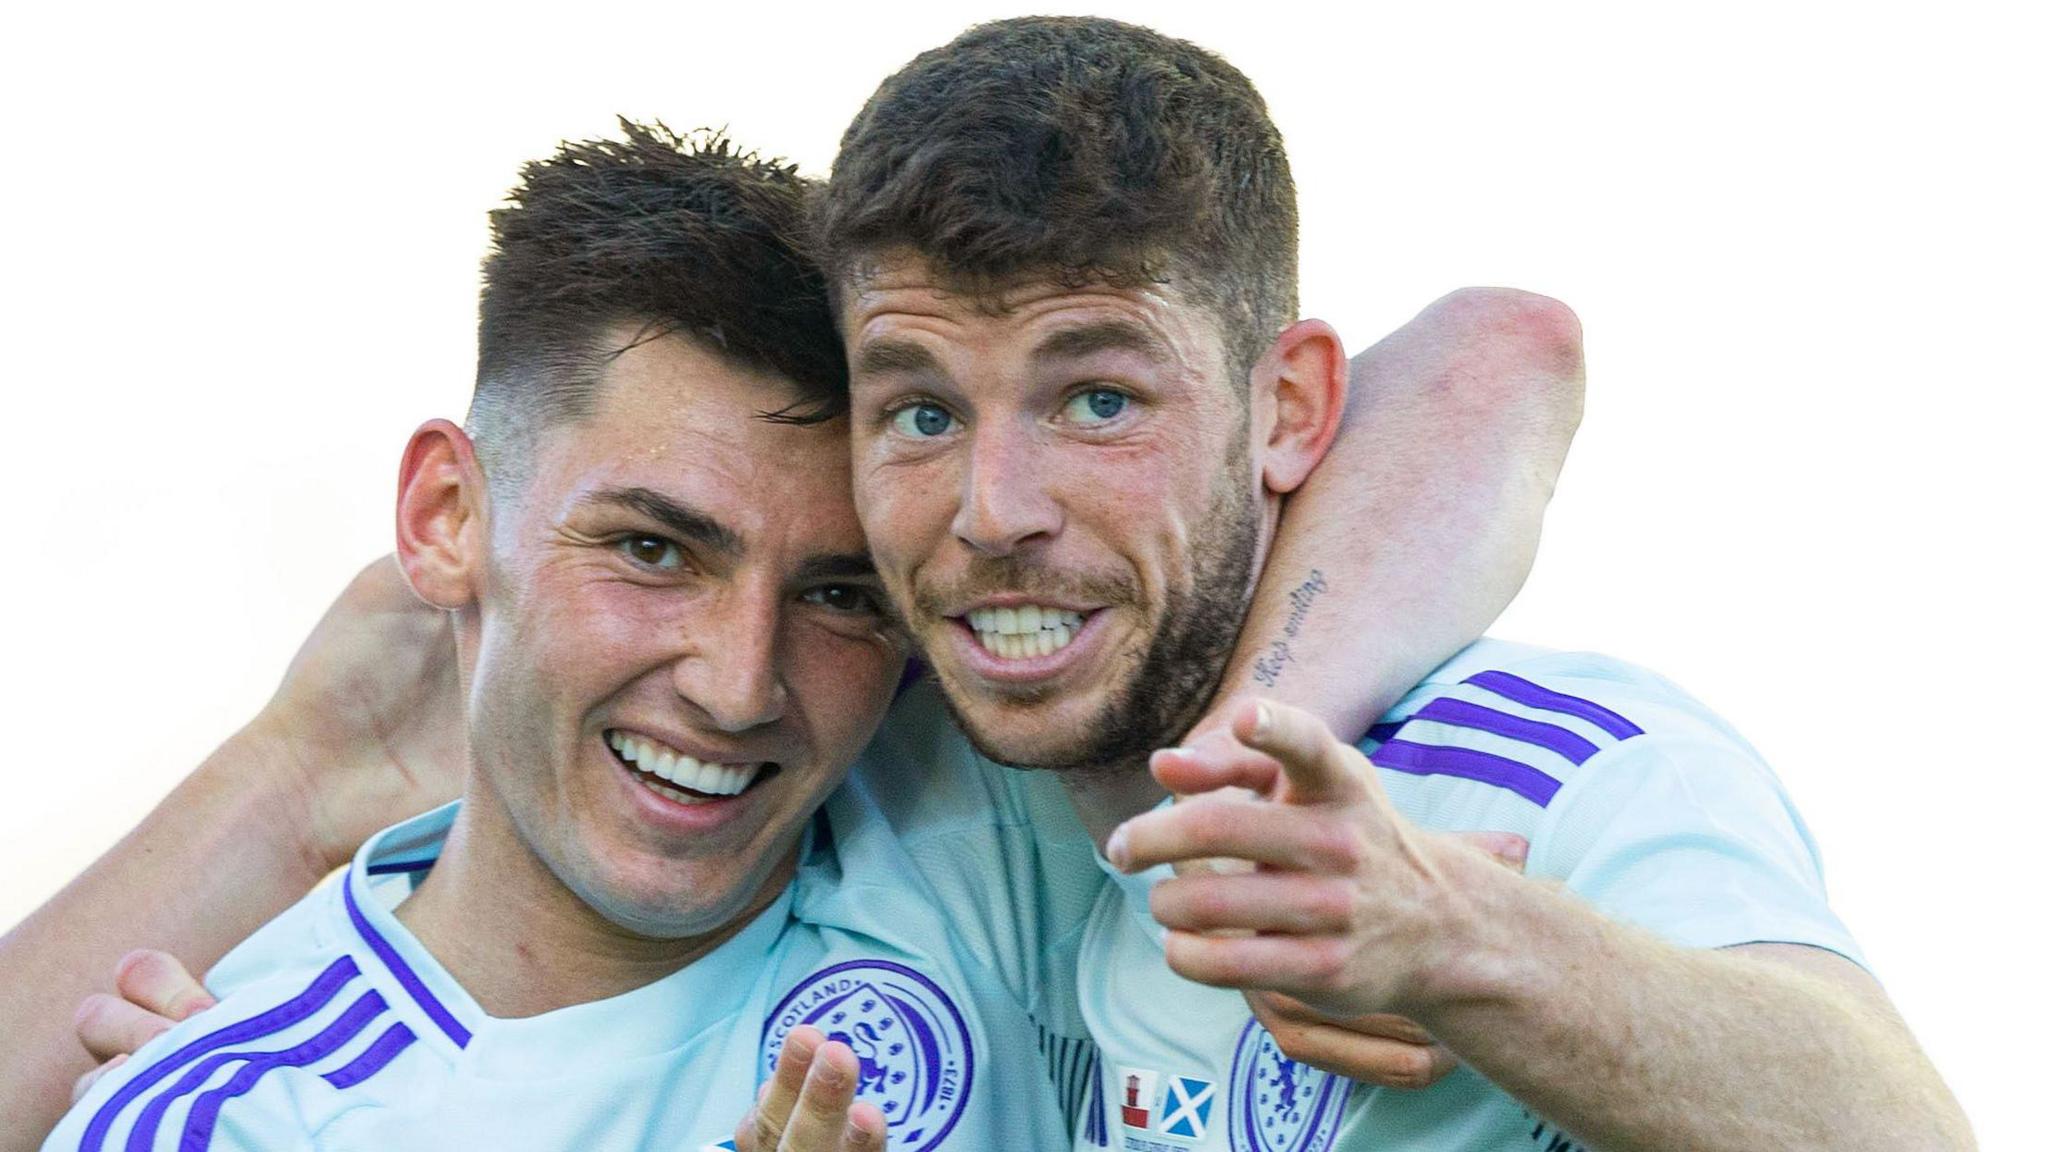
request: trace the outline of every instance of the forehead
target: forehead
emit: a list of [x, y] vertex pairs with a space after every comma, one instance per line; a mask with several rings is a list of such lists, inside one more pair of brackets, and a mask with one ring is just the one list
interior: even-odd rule
[[841, 321], [855, 381], [880, 371], [913, 369], [938, 346], [952, 369], [996, 362], [1117, 355], [1185, 369], [1207, 369], [1222, 362], [1222, 327], [1211, 309], [1194, 302], [1168, 283], [1123, 287], [1107, 284], [1072, 285], [1052, 278], [1023, 279], [979, 293], [965, 290], [938, 274], [916, 254], [897, 252], [874, 259], [844, 291]]
[[857, 552], [864, 546], [851, 504], [849, 454], [843, 418], [807, 426], [780, 423], [762, 418], [802, 398], [796, 385], [771, 373], [735, 364], [687, 337], [672, 334], [634, 345], [628, 332], [612, 346], [625, 348], [605, 368], [591, 413], [559, 423], [542, 434], [530, 500], [554, 521], [601, 491], [637, 488], [659, 493], [717, 519], [748, 541], [775, 541], [799, 551]]

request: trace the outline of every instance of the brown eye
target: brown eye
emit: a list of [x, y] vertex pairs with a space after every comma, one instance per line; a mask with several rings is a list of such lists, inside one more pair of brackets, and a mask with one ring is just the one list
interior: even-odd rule
[[680, 563], [680, 553], [672, 542], [658, 536], [642, 535], [626, 537], [620, 541], [620, 546], [631, 559], [642, 566], [667, 570], [678, 567]]
[[846, 613], [877, 614], [879, 609], [874, 593], [870, 589], [857, 585], [838, 584], [823, 586], [807, 590], [803, 595], [805, 601]]

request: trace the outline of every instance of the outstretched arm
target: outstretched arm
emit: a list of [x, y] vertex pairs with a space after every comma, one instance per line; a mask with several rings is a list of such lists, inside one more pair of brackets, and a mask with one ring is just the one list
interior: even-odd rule
[[1500, 868], [1463, 844], [1412, 825], [1393, 808], [1366, 758], [1302, 711], [1262, 704], [1232, 716], [1239, 751], [1175, 751], [1155, 756], [1154, 772], [1183, 793], [1244, 786], [1260, 797], [1209, 796], [1132, 819], [1110, 838], [1109, 858], [1129, 869], [1225, 855], [1262, 865], [1257, 874], [1176, 877], [1153, 889], [1152, 910], [1169, 931], [1166, 958], [1177, 972], [1201, 983], [1279, 990], [1337, 1015], [1395, 1011], [1419, 1022], [1477, 1071], [1578, 1140], [1602, 1149], [1966, 1149], [1974, 1146], [1962, 1112], [1874, 980], [1851, 961], [1818, 947], [1788, 943], [1688, 949], [1615, 921], [1571, 894]]
[[0, 940], [0, 1033], [9, 1039], [0, 1056], [0, 1152], [34, 1149], [67, 1109], [74, 1080], [94, 1062], [73, 1034], [74, 1007], [96, 992], [112, 991], [118, 961], [133, 948], [160, 948], [203, 970], [349, 858], [355, 846], [379, 827], [455, 797], [463, 758], [452, 644], [443, 615], [417, 602], [388, 557], [366, 568], [344, 591], [298, 654], [275, 697], [258, 717], [219, 748], [120, 843]]

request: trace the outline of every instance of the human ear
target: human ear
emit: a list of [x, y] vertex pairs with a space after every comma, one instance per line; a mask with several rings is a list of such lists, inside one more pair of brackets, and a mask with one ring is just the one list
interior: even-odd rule
[[1301, 485], [1320, 461], [1337, 434], [1344, 413], [1348, 381], [1348, 363], [1339, 337], [1328, 323], [1313, 319], [1299, 321], [1285, 329], [1253, 369], [1251, 384], [1254, 410], [1260, 418], [1254, 433], [1262, 438], [1261, 477], [1268, 492], [1285, 495]]
[[476, 601], [477, 579], [483, 569], [486, 545], [484, 478], [472, 444], [462, 429], [447, 420], [437, 419], [422, 425], [409, 440], [402, 460], [396, 513], [397, 559], [415, 593], [430, 604], [448, 611], [467, 607]]

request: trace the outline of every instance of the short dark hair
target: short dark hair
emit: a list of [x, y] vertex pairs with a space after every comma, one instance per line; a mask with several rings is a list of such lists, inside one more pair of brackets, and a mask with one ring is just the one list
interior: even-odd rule
[[[490, 213], [492, 245], [483, 265], [476, 383], [468, 423], [489, 474], [522, 474], [522, 457], [537, 429], [590, 412], [605, 364], [630, 346], [674, 332], [686, 335], [739, 365], [769, 371], [796, 384], [798, 399], [769, 417], [799, 422], [826, 420], [844, 407], [846, 364], [823, 276], [805, 243], [815, 185], [790, 165], [738, 148], [720, 132], [677, 134], [658, 122], [646, 126], [620, 118], [623, 139], [564, 143], [552, 157], [526, 164], [505, 205]], [[634, 334], [621, 346], [613, 335], [623, 329]]]
[[1101, 18], [1030, 17], [978, 25], [943, 47], [926, 52], [883, 82], [844, 134], [819, 212], [822, 253], [835, 293], [860, 276], [868, 259], [887, 248], [909, 247], [950, 282], [986, 297], [1017, 279], [1049, 276], [1072, 284], [1169, 282], [1216, 313], [1240, 377], [1297, 311], [1297, 220], [1294, 189], [1281, 138], [1256, 90], [1240, 72], [1212, 52], [1145, 28]]

